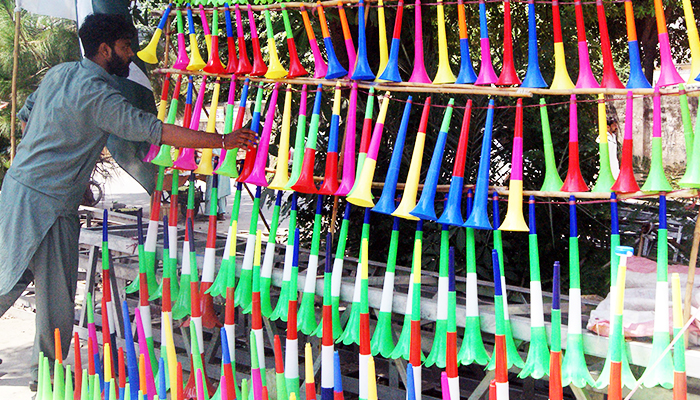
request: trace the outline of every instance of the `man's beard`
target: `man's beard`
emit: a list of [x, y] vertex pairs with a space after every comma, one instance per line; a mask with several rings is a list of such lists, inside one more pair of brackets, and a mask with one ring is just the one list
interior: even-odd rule
[[125, 78], [129, 76], [129, 71], [130, 59], [125, 62], [118, 56], [115, 54], [113, 54], [110, 60], [107, 61], [107, 66], [110, 73], [120, 77], [124, 77]]

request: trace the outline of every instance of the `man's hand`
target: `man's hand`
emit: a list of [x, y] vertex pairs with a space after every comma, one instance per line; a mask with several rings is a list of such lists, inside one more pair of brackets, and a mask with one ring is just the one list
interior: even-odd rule
[[178, 147], [191, 148], [220, 148], [224, 145], [227, 149], [238, 148], [246, 150], [252, 146], [257, 146], [258, 141], [254, 132], [248, 129], [240, 129], [223, 136], [219, 134], [200, 131], [196, 131], [170, 124], [163, 124], [163, 128], [161, 140], [161, 144], [167, 144]]
[[250, 129], [242, 128], [225, 135], [224, 140], [226, 149], [230, 149], [237, 148], [241, 149], [246, 150], [250, 147], [256, 147], [258, 143], [255, 132]]

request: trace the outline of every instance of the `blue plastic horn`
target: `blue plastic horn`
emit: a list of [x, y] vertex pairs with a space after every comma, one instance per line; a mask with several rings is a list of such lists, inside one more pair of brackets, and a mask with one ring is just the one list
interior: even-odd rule
[[366, 33], [364, 16], [365, 14], [364, 0], [359, 0], [358, 23], [358, 53], [353, 74], [352, 75], [351, 79], [356, 80], [374, 80], [376, 76], [372, 71], [368, 63], [367, 54]]
[[453, 167], [453, 174], [447, 199], [442, 215], [437, 222], [441, 224], [458, 226], [462, 226], [464, 223], [461, 210], [463, 187], [464, 173], [471, 115], [472, 104], [472, 100], [468, 99], [464, 113], [458, 146]]
[[434, 207], [434, 200], [443, 157], [444, 149], [452, 115], [454, 99], [450, 99], [446, 110], [431, 159], [431, 161], [421, 195], [421, 197], [415, 208], [410, 213], [410, 214], [421, 219], [435, 221], [437, 218]]
[[538, 88], [544, 88], [548, 87], [541, 73], [538, 58], [538, 43], [537, 36], [536, 13], [534, 0], [528, 0], [528, 68], [522, 83], [521, 87]]
[[460, 41], [460, 47], [461, 61], [459, 73], [455, 83], [460, 84], [472, 84], [477, 80], [477, 76], [474, 70], [470, 54], [468, 33], [467, 29], [465, 12], [463, 2], [463, 0], [458, 0], [458, 17]]
[[398, 59], [400, 47], [400, 40], [404, 2], [400, 0], [398, 2], [391, 46], [388, 63], [383, 72], [378, 79], [394, 82], [402, 82], [398, 67]]
[[347, 75], [347, 70], [341, 65], [336, 56], [330, 35], [324, 11], [323, 7], [319, 1], [317, 7], [318, 15], [322, 31], [323, 39], [325, 45], [328, 58], [328, 68], [324, 79], [335, 79]]
[[480, 163], [477, 176], [474, 207], [469, 217], [463, 226], [478, 229], [491, 230], [493, 229], [488, 219], [487, 207], [488, 203], [489, 172], [490, 168], [490, 158], [495, 104], [493, 98], [489, 101], [480, 157]]
[[400, 170], [401, 162], [412, 104], [412, 96], [409, 96], [407, 100], [399, 129], [385, 180], [383, 190], [380, 198], [372, 209], [372, 211], [384, 214], [390, 215], [396, 210], [395, 197], [396, 187]]

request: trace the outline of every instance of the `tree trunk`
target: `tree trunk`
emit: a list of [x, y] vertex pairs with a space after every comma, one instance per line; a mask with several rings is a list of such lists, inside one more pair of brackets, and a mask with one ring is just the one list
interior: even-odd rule
[[645, 76], [649, 82], [653, 84], [653, 76], [655, 65], [656, 56], [658, 53], [657, 49], [658, 43], [658, 33], [656, 23], [654, 16], [635, 20], [638, 32], [638, 40], [640, 45], [641, 57], [641, 63]]

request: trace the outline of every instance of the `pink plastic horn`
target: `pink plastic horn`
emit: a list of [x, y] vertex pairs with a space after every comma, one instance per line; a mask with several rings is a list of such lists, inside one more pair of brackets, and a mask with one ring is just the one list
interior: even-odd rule
[[575, 0], [575, 9], [578, 43], [579, 65], [579, 73], [576, 85], [576, 88], [598, 88], [600, 87], [592, 72], [590, 62], [588, 44], [586, 36], [581, 0]]
[[661, 62], [661, 69], [659, 78], [655, 86], [661, 87], [679, 84], [684, 82], [684, 80], [677, 71], [672, 58], [663, 5], [661, 0], [654, 0], [654, 6], [657, 25], [659, 47]]
[[497, 82], [498, 78], [495, 73], [491, 58], [491, 49], [487, 25], [485, 5], [484, 0], [479, 0], [480, 37], [481, 55], [481, 66], [475, 85], [488, 85]]
[[582, 177], [580, 168], [579, 157], [578, 127], [577, 114], [576, 95], [571, 95], [570, 100], [570, 121], [569, 144], [569, 166], [566, 178], [560, 191], [569, 192], [584, 192], [588, 190], [588, 187]]
[[243, 29], [242, 20], [239, 5], [236, 3], [235, 8], [236, 28], [239, 54], [238, 63], [235, 73], [239, 75], [249, 74], [253, 69], [253, 67], [248, 57]]
[[264, 62], [261, 51], [255, 20], [252, 9], [250, 4], [248, 4], [247, 8], [249, 20], [249, 24], [251, 32], [251, 38], [253, 46], [253, 55], [254, 59], [253, 64], [253, 69], [250, 73], [251, 76], [264, 76], [267, 71], [268, 67]]
[[[180, 170], [187, 170], [192, 171], [196, 169], [197, 165], [195, 161], [195, 149], [189, 148], [185, 148], [180, 151], [178, 159], [174, 162], [173, 167]], [[199, 125], [204, 99], [204, 94], [206, 90], [206, 84], [207, 76], [202, 76], [202, 80], [189, 127], [189, 129], [195, 130], [199, 130]]]
[[351, 190], [355, 182], [355, 165], [356, 131], [356, 121], [357, 99], [358, 83], [355, 81], [352, 86], [346, 120], [345, 130], [345, 139], [343, 157], [343, 170], [341, 182], [337, 190], [333, 195], [340, 196], [346, 196]]
[[622, 193], [632, 193], [640, 191], [639, 187], [634, 176], [633, 167], [633, 95], [632, 91], [628, 91], [626, 100], [625, 129], [625, 133], [623, 143], [620, 171], [617, 179], [611, 188], [612, 191]]
[[305, 29], [313, 56], [314, 62], [314, 78], [319, 79], [324, 78], [328, 70], [328, 66], [321, 55], [320, 50], [306, 9], [303, 5], [300, 9]]
[[268, 160], [270, 139], [274, 120], [278, 96], [278, 90], [281, 84], [280, 82], [276, 82], [270, 99], [268, 102], [268, 108], [261, 138], [259, 143], [254, 166], [252, 172], [244, 182], [264, 187], [268, 185], [265, 168]]
[[415, 0], [414, 13], [415, 11], [415, 22], [414, 27], [415, 31], [414, 52], [414, 65], [412, 74], [408, 82], [423, 83], [432, 83], [426, 72], [424, 62], [423, 42], [422, 25], [422, 21], [421, 4], [420, 0]]
[[172, 66], [173, 69], [186, 70], [186, 69], [190, 62], [190, 60], [187, 54], [183, 19], [182, 12], [179, 8], [176, 13], [177, 25], [178, 32], [177, 34], [178, 52], [178, 56], [175, 62]]

